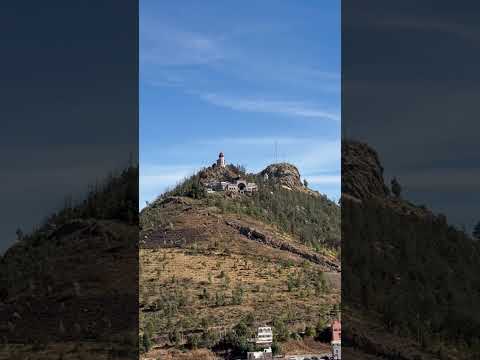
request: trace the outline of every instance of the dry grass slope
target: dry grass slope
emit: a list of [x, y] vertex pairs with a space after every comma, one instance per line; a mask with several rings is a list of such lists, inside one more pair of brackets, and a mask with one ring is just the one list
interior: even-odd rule
[[[173, 352], [175, 348], [190, 347], [194, 341], [213, 346], [247, 315], [257, 324], [272, 324], [280, 320], [287, 325], [287, 335], [303, 332], [306, 326], [314, 327], [328, 318], [333, 307], [340, 302], [340, 273], [328, 267], [326, 263], [338, 264], [335, 252], [326, 249], [314, 254], [323, 260], [319, 263], [305, 259], [301, 254], [312, 254], [314, 250], [306, 246], [293, 236], [280, 230], [273, 224], [267, 224], [245, 214], [226, 213], [206, 200], [194, 200], [183, 196], [162, 200], [140, 215], [142, 224], [140, 258], [140, 317], [141, 331], [151, 334], [154, 345], [153, 353], [163, 350]], [[275, 247], [256, 241], [228, 224], [234, 222], [287, 246]], [[296, 253], [287, 250], [292, 247], [302, 250]]]

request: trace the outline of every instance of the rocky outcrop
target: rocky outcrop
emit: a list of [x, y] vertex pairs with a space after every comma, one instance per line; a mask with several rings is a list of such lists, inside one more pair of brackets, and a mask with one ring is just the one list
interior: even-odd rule
[[352, 141], [344, 141], [342, 144], [342, 194], [349, 195], [359, 199], [365, 199], [373, 196], [386, 197], [389, 193], [389, 189], [385, 186], [383, 176], [383, 168], [380, 163], [378, 155], [371, 147], [363, 143]]
[[301, 181], [299, 171], [297, 167], [291, 164], [285, 163], [281, 163], [277, 164], [271, 164], [260, 173], [261, 176], [291, 189], [303, 189], [304, 187]]
[[300, 246], [296, 246], [284, 241], [276, 239], [269, 235], [258, 231], [258, 230], [234, 221], [230, 221], [226, 220], [225, 223], [238, 231], [242, 235], [247, 237], [250, 239], [271, 247], [292, 253], [300, 257], [325, 267], [326, 270], [330, 271], [339, 272], [342, 268], [337, 264], [313, 252], [306, 249], [302, 249]]
[[200, 183], [205, 184], [214, 181], [227, 181], [231, 182], [235, 180], [240, 178], [242, 175], [241, 171], [236, 167], [232, 165], [228, 165], [225, 167], [220, 167], [215, 165], [212, 166], [204, 169], [199, 172]]

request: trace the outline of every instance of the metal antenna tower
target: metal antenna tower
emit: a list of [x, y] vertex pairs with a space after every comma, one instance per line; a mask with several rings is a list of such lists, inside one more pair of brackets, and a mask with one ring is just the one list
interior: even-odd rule
[[275, 141], [275, 145], [274, 158], [276, 164], [278, 161], [278, 144], [276, 140]]

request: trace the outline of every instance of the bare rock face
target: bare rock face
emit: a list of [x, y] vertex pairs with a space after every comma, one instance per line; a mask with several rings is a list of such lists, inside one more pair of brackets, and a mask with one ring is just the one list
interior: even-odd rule
[[289, 187], [291, 189], [296, 189], [304, 187], [301, 181], [300, 176], [299, 170], [294, 165], [286, 163], [280, 163], [278, 164], [271, 164], [259, 174], [265, 178], [268, 176], [268, 180], [273, 180], [281, 185]]
[[293, 245], [281, 240], [273, 238], [272, 236], [245, 225], [238, 222], [226, 220], [225, 223], [238, 231], [242, 235], [246, 236], [250, 239], [271, 247], [287, 251], [312, 262], [321, 265], [326, 271], [341, 272], [341, 266], [337, 263], [329, 260], [324, 257], [319, 255], [305, 247]]
[[383, 176], [383, 168], [380, 163], [378, 155], [373, 149], [366, 144], [352, 141], [344, 141], [342, 144], [342, 193], [353, 196], [359, 199], [366, 199], [374, 196], [381, 197], [387, 197], [389, 193], [389, 189], [385, 186]]

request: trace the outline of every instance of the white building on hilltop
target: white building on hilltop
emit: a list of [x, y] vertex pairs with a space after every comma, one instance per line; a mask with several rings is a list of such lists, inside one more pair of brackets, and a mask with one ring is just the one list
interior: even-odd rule
[[218, 157], [216, 165], [220, 167], [224, 167], [226, 166], [223, 152], [220, 152], [219, 155], [219, 159]]
[[[238, 193], [243, 194], [248, 193], [250, 194], [256, 192], [258, 189], [257, 184], [248, 182], [245, 180], [238, 177], [233, 182], [225, 181], [217, 181], [213, 180], [205, 183], [208, 193], [223, 191], [231, 193]], [[226, 167], [225, 158], [223, 152], [219, 152], [219, 157], [212, 167], [219, 167], [224, 168]]]

